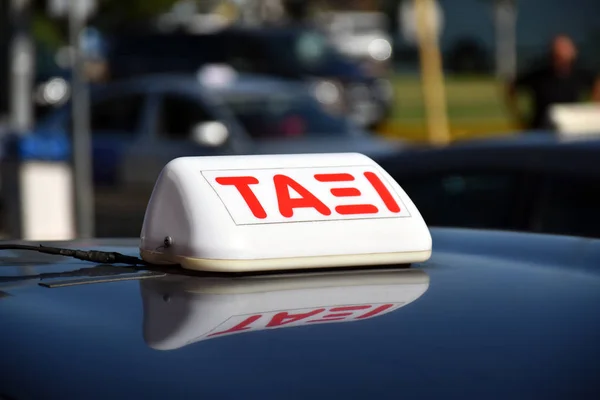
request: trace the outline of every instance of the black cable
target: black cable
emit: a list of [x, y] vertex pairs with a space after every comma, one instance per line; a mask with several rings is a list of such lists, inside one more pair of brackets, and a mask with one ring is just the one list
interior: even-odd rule
[[97, 277], [102, 277], [126, 274], [132, 274], [140, 271], [140, 268], [130, 267], [100, 266], [89, 268], [82, 268], [77, 270], [47, 273], [43, 273], [32, 275], [4, 276], [0, 276], [0, 283], [4, 283], [17, 282], [31, 280], [42, 280], [60, 278], [74, 278]]
[[43, 246], [41, 245], [37, 246], [16, 244], [0, 244], [0, 250], [21, 250], [34, 251], [46, 254], [57, 255], [79, 259], [79, 260], [91, 262], [99, 264], [123, 264], [136, 266], [139, 265], [149, 265], [147, 262], [137, 257], [125, 255], [117, 252], [108, 252], [93, 250], [86, 251]]

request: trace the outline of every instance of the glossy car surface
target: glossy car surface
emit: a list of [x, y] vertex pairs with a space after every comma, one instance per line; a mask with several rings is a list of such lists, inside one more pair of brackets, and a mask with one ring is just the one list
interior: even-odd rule
[[[7, 282], [8, 276], [90, 269], [89, 264], [48, 256], [3, 250], [0, 318], [2, 322], [0, 395], [10, 399], [47, 398], [395, 398], [563, 398], [596, 399], [600, 394], [600, 365], [597, 361], [600, 354], [600, 275], [597, 267], [600, 260], [600, 241], [582, 238], [432, 228], [433, 254], [429, 261], [412, 266], [235, 278], [173, 275], [137, 280], [51, 288], [40, 287], [36, 279]], [[89, 240], [61, 244], [68, 247], [112, 249], [135, 256], [137, 241]], [[42, 280], [46, 283], [74, 279], [65, 277]], [[116, 272], [105, 267], [105, 274]]]

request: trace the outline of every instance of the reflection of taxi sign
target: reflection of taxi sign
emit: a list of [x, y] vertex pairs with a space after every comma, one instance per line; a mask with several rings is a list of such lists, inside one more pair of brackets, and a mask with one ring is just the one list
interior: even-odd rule
[[143, 330], [145, 342], [152, 348], [158, 350], [172, 350], [200, 341], [249, 332], [304, 326], [312, 326], [327, 323], [355, 322], [383, 316], [416, 300], [425, 293], [429, 285], [429, 277], [424, 271], [415, 269], [399, 270], [372, 270], [368, 272], [345, 272], [289, 275], [235, 279], [219, 278], [189, 278], [173, 277], [140, 281], [144, 311]]
[[352, 153], [332, 154], [188, 157], [173, 160], [165, 167], [157, 181], [147, 209], [141, 236], [141, 256], [148, 262], [179, 264], [188, 269], [231, 272], [407, 263], [421, 262], [430, 258], [432, 241], [429, 231], [418, 210], [403, 190], [379, 165], [364, 155]]
[[560, 136], [565, 138], [574, 137], [583, 137], [591, 135], [600, 135], [600, 105], [594, 104], [559, 104], [553, 106], [550, 111], [550, 116]]

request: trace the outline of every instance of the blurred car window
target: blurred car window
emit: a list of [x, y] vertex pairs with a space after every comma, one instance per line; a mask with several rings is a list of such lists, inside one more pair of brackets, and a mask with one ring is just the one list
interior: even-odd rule
[[154, 35], [138, 35], [118, 37], [113, 41], [110, 54], [111, 74], [116, 78], [149, 73], [157, 73], [169, 71], [190, 72], [195, 72], [199, 66], [208, 63], [219, 63], [226, 59], [226, 48], [223, 37], [213, 35], [152, 34]]
[[543, 196], [539, 205], [537, 218], [538, 222], [537, 230], [541, 232], [589, 237], [600, 237], [600, 179], [596, 178], [578, 177], [559, 175], [548, 176], [543, 191]]
[[338, 62], [341, 56], [337, 52], [328, 42], [324, 36], [315, 32], [307, 31], [302, 33], [290, 33], [273, 36], [270, 41], [272, 47], [273, 55], [277, 55], [278, 60], [286, 67], [295, 70], [299, 68], [308, 71], [315, 73], [319, 72], [329, 64]]
[[227, 30], [222, 32], [195, 35], [180, 33], [117, 36], [112, 39], [109, 54], [112, 74], [115, 78], [146, 73], [171, 71], [193, 72], [203, 65], [209, 63], [228, 63], [240, 71], [259, 73], [273, 73], [280, 76], [299, 77], [305, 73], [331, 73], [328, 67], [342, 63], [344, 58], [328, 41], [324, 35], [312, 30], [248, 31]]
[[259, 96], [255, 94], [228, 94], [222, 98], [251, 137], [258, 139], [314, 136], [344, 135], [348, 133], [350, 129], [349, 124], [346, 120], [332, 116], [325, 111], [321, 107], [312, 97], [295, 92], [290, 94], [274, 94], [267, 96]]
[[401, 185], [414, 202], [419, 205], [419, 209], [428, 225], [439, 226], [454, 226], [491, 229], [514, 229], [512, 212], [518, 201], [520, 177], [516, 174], [486, 173], [470, 173], [447, 173], [423, 176], [402, 180]]
[[158, 131], [160, 136], [173, 140], [189, 140], [194, 127], [200, 123], [205, 122], [211, 122], [216, 119], [197, 101], [183, 96], [171, 94], [166, 94], [162, 97]]
[[119, 132], [119, 134], [127, 133], [136, 134], [138, 130], [138, 126], [143, 108], [144, 104], [144, 96], [140, 94], [132, 94], [101, 100], [93, 104], [91, 108], [91, 130], [94, 132], [102, 131], [103, 132]]
[[236, 35], [227, 41], [228, 54], [226, 59], [233, 68], [240, 71], [255, 73], [268, 73], [272, 72], [272, 59], [265, 49], [257, 39], [251, 36]]

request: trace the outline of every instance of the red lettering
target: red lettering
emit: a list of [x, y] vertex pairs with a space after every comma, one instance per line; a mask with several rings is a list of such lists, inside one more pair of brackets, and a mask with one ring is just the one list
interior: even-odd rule
[[361, 305], [357, 306], [350, 306], [334, 307], [328, 310], [333, 314], [328, 314], [321, 317], [321, 319], [306, 321], [310, 323], [321, 322], [337, 321], [347, 319], [344, 318], [353, 315], [353, 311], [358, 311], [368, 309], [372, 307], [371, 305]]
[[380, 306], [356, 318], [357, 319], [363, 319], [371, 317], [376, 315], [394, 306], [394, 304], [386, 304], [381, 306]]
[[283, 326], [284, 325], [302, 320], [303, 319], [308, 318], [315, 315], [325, 311], [325, 309], [318, 309], [306, 313], [300, 314], [290, 314], [287, 312], [281, 312], [273, 316], [271, 320], [267, 325], [267, 327]]
[[356, 197], [361, 196], [361, 193], [359, 189], [355, 188], [332, 188], [330, 191], [333, 196], [338, 197]]
[[[294, 216], [295, 208], [312, 208], [322, 215], [329, 216], [333, 211], [310, 191], [288, 175], [278, 174], [273, 177], [273, 181], [277, 198], [279, 211], [283, 217], [290, 218]], [[235, 187], [254, 216], [259, 219], [266, 219], [268, 214], [250, 186], [259, 184], [259, 180], [252, 176], [234, 176], [232, 177], [220, 177], [214, 178], [219, 185]], [[401, 211], [400, 205], [378, 175], [373, 172], [364, 172], [364, 176], [374, 189], [390, 212], [397, 213]], [[336, 213], [342, 215], [370, 215], [379, 213], [379, 209], [375, 204], [346, 204], [333, 207]], [[323, 183], [348, 182], [354, 181], [355, 177], [349, 173], [325, 173], [313, 175], [316, 180]], [[334, 197], [341, 198], [360, 197], [363, 193], [357, 187], [330, 187], [330, 192]], [[290, 190], [297, 192], [298, 197], [292, 197]]]
[[[330, 209], [313, 194], [290, 177], [283, 175], [275, 175], [273, 179], [275, 187], [279, 208], [281, 215], [288, 218], [293, 216], [295, 208], [313, 208], [323, 215], [330, 215], [331, 213]], [[291, 198], [289, 190], [290, 188], [297, 192], [302, 197], [296, 198]]]
[[375, 214], [379, 212], [378, 208], [376, 206], [369, 204], [360, 204], [356, 205], [342, 205], [335, 208], [336, 212], [342, 215], [349, 215], [370, 214]]
[[354, 181], [355, 177], [350, 174], [346, 173], [331, 173], [327, 174], [315, 174], [314, 177], [317, 181], [322, 182], [337, 182]]
[[208, 335], [208, 337], [230, 333], [242, 331], [250, 329], [248, 326], [262, 317], [262, 315], [255, 315], [249, 317], [240, 323], [233, 327], [225, 331], [218, 332]]
[[394, 199], [392, 195], [380, 179], [375, 173], [371, 172], [365, 172], [364, 175], [371, 184], [385, 204], [389, 211], [396, 213], [400, 212], [400, 207]]
[[[341, 205], [334, 208], [336, 212], [343, 215], [375, 214], [379, 212], [378, 208], [374, 205], [370, 204], [355, 204], [351, 205]], [[353, 181], [354, 177], [350, 174], [346, 173], [333, 173], [329, 174], [314, 174], [315, 179], [321, 182], [340, 182]], [[346, 187], [342, 188], [332, 188], [330, 191], [333, 196], [338, 197], [357, 197], [361, 195], [361, 193], [359, 189], [351, 187]]]
[[260, 202], [250, 187], [250, 185], [258, 184], [260, 182], [256, 178], [249, 176], [242, 176], [238, 177], [220, 177], [216, 178], [216, 182], [225, 186], [234, 186], [238, 191], [248, 206], [255, 217], [258, 218], [263, 219], [267, 217], [266, 213]]

